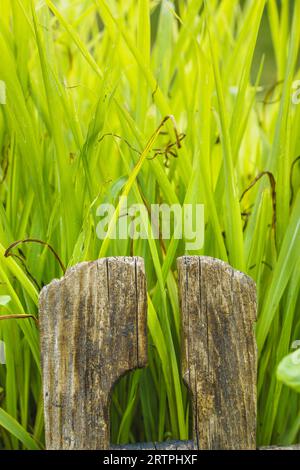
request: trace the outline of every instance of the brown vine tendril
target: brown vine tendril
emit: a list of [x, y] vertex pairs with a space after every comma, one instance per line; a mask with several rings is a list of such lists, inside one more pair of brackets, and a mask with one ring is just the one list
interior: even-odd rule
[[12, 256], [11, 251], [14, 248], [20, 244], [29, 243], [36, 243], [47, 247], [51, 252], [54, 256], [58, 262], [64, 274], [66, 270], [66, 268], [61, 259], [57, 253], [52, 246], [48, 243], [38, 239], [30, 238], [20, 240], [16, 241], [9, 246], [6, 250], [4, 254], [5, 258], [6, 257]]

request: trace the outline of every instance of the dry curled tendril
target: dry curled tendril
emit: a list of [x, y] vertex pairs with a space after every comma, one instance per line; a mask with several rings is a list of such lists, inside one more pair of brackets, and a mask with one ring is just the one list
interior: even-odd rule
[[[182, 145], [181, 142], [187, 136], [183, 133], [179, 133], [173, 121], [173, 125], [175, 134], [175, 141], [170, 140], [162, 147], [154, 148], [150, 151], [154, 152], [154, 155], [150, 157], [147, 157], [148, 160], [152, 160], [161, 155], [165, 156], [164, 164], [168, 169], [169, 165], [169, 158], [172, 157], [177, 158], [178, 154], [176, 153], [176, 149], [180, 149]], [[103, 141], [105, 137], [109, 137], [108, 136], [116, 138], [122, 141], [133, 151], [141, 156], [141, 152], [134, 147], [129, 141], [117, 134], [112, 132], [110, 132], [102, 135], [98, 141], [99, 143]], [[170, 116], [166, 116], [162, 121], [159, 128], [161, 128]], [[167, 135], [167, 132], [161, 131], [158, 135]]]
[[48, 248], [54, 256], [55, 258], [58, 262], [64, 274], [66, 270], [66, 269], [60, 257], [54, 249], [50, 244], [41, 240], [32, 238], [27, 238], [25, 239], [16, 241], [11, 244], [6, 250], [4, 254], [5, 257], [14, 256], [11, 252], [12, 249], [21, 244], [30, 243], [36, 243], [44, 246]]
[[[181, 141], [187, 136], [183, 133], [179, 133], [177, 137], [176, 141], [173, 141], [169, 140], [164, 147], [160, 148], [155, 148], [151, 150], [155, 153], [152, 157], [148, 157], [148, 160], [152, 160], [156, 158], [156, 157], [160, 155], [164, 155], [165, 157], [164, 165], [168, 168], [169, 166], [169, 160], [170, 156], [171, 156], [177, 159], [178, 155], [176, 152], [176, 147], [177, 149], [181, 148]], [[165, 133], [161, 131], [161, 135], [165, 135]]]
[[[257, 175], [247, 188], [245, 189], [240, 198], [241, 203], [245, 195], [250, 189], [254, 187], [259, 180], [264, 176], [267, 176], [269, 180], [271, 189], [272, 205], [273, 212], [272, 221], [272, 229], [274, 230], [275, 238], [275, 245], [276, 243], [276, 183], [274, 175], [269, 171], [263, 171]], [[252, 213], [250, 212], [245, 212], [241, 214], [247, 217]], [[245, 226], [244, 229], [246, 228]]]
[[[4, 254], [5, 258], [11, 256], [17, 258], [22, 264], [27, 274], [37, 287], [39, 287], [37, 282], [34, 278], [29, 272], [26, 266], [22, 257], [13, 253], [11, 253], [12, 249], [21, 244], [28, 243], [37, 243], [47, 247], [52, 253], [58, 262], [64, 274], [66, 269], [62, 261], [59, 256], [50, 244], [38, 239], [29, 238], [25, 239], [16, 241], [9, 246], [6, 250]], [[14, 320], [33, 319], [38, 327], [38, 319], [34, 315], [30, 314], [10, 314], [8, 315], [0, 315], [0, 320], [9, 320], [16, 319]]]

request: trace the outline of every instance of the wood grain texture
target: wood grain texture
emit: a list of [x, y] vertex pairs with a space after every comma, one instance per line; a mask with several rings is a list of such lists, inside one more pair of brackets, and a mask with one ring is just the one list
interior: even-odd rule
[[185, 450], [189, 451], [190, 450], [195, 450], [194, 441], [190, 440], [191, 441], [175, 441], [169, 440], [171, 441], [159, 442], [149, 442], [132, 444], [122, 445], [115, 445], [111, 446], [111, 450], [126, 450], [130, 451], [135, 450], [147, 450], [160, 451], [164, 450], [168, 451]]
[[300, 449], [300, 444], [293, 444], [295, 445], [283, 446], [276, 446], [276, 445], [260, 447], [259, 450], [262, 451], [269, 451], [269, 450], [273, 451], [278, 450], [299, 451]]
[[50, 449], [108, 449], [110, 445], [109, 414], [110, 396], [113, 385], [121, 376], [132, 369], [147, 366], [146, 315], [147, 306], [146, 285], [143, 260], [139, 258], [119, 257], [121, 258], [108, 258], [82, 263], [70, 269], [61, 280], [54, 280], [42, 290], [40, 297], [41, 350], [45, 417], [46, 447]]
[[[135, 450], [147, 450], [160, 451], [165, 450], [169, 451], [174, 450], [185, 450], [189, 451], [193, 450], [197, 450], [197, 448], [194, 441], [190, 440], [191, 441], [167, 441], [158, 443], [156, 442], [138, 443], [134, 444], [122, 445], [117, 445], [111, 446], [111, 450], [126, 450], [130, 451]], [[284, 446], [267, 446], [258, 448], [257, 450], [262, 451], [266, 451], [285, 450], [300, 451], [300, 444], [294, 444], [296, 445]]]
[[233, 269], [226, 263], [209, 257], [185, 256], [177, 260], [179, 276], [179, 293], [182, 316], [183, 353], [182, 368], [183, 377], [192, 394], [195, 447], [201, 449], [256, 449], [256, 346], [253, 327], [256, 317], [256, 291], [254, 282], [244, 274]]

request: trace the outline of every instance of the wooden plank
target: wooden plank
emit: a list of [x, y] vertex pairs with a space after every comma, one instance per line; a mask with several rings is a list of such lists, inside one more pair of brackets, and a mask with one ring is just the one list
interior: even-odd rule
[[159, 442], [151, 442], [141, 443], [122, 445], [115, 445], [111, 446], [111, 450], [126, 450], [130, 451], [135, 450], [143, 450], [160, 451], [164, 450], [168, 451], [185, 450], [194, 450], [195, 448], [194, 441], [190, 440], [191, 441], [175, 441], [169, 440], [171, 441]]
[[69, 270], [61, 280], [54, 280], [42, 290], [40, 297], [40, 313], [41, 347], [45, 417], [46, 447], [50, 449], [108, 449], [110, 445], [109, 414], [109, 398], [113, 386], [120, 377], [132, 369], [146, 366], [147, 358], [146, 319], [147, 300], [144, 264], [141, 258], [120, 257], [102, 259], [92, 262], [82, 263]]
[[266, 450], [272, 450], [270, 451], [279, 450], [286, 450], [299, 451], [300, 449], [300, 444], [294, 444], [296, 445], [282, 446], [276, 446], [276, 445], [260, 447], [259, 450], [263, 451]]
[[244, 274], [233, 269], [226, 263], [209, 257], [185, 256], [178, 259], [179, 283], [179, 293], [182, 316], [183, 350], [182, 370], [184, 379], [192, 394], [195, 447], [201, 449], [256, 449], [256, 346], [253, 327], [256, 317], [256, 291], [254, 282]]
[[[168, 441], [159, 443], [155, 442], [140, 443], [124, 445], [117, 445], [111, 446], [111, 450], [126, 450], [130, 451], [137, 450], [143, 450], [160, 451], [164, 450], [168, 451], [177, 450], [187, 450], [185, 451], [197, 450], [197, 448], [194, 441], [190, 440], [191, 441]], [[271, 450], [300, 450], [300, 444], [294, 444], [296, 445], [284, 446], [267, 446], [256, 449], [260, 451]]]

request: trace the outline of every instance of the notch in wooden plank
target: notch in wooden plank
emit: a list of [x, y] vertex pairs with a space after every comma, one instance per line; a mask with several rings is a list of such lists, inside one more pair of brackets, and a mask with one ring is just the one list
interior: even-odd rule
[[219, 260], [209, 257], [185, 256], [177, 259], [179, 275], [179, 291], [182, 319], [182, 358], [182, 369], [184, 379], [192, 394], [195, 446], [200, 449], [256, 449], [256, 345], [253, 326], [256, 319], [256, 292], [255, 283], [247, 276]]
[[60, 280], [54, 280], [42, 290], [40, 297], [40, 325], [46, 443], [47, 449], [108, 449], [110, 445], [109, 412], [111, 391], [116, 381], [128, 371], [146, 366], [147, 360], [146, 318], [147, 304], [146, 283], [143, 259], [136, 257], [112, 257], [82, 263], [68, 270], [65, 276]]

